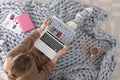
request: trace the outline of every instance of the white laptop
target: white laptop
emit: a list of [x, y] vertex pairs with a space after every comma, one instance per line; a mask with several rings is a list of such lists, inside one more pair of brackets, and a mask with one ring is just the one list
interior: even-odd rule
[[55, 56], [57, 52], [58, 51], [68, 44], [69, 44], [69, 43], [72, 39], [74, 36], [76, 32], [68, 27], [68, 26], [57, 18], [58, 17], [53, 16], [51, 22], [47, 27], [41, 34], [40, 38], [37, 39], [34, 45], [34, 46], [47, 56], [48, 58], [53, 59]]

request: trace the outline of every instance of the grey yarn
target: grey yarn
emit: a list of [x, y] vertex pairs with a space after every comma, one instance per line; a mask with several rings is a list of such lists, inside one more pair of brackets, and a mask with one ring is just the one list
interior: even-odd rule
[[[70, 48], [67, 52], [67, 53], [60, 57], [53, 72], [49, 78], [49, 80], [107, 80], [116, 67], [116, 63], [114, 57], [115, 54], [116, 40], [114, 39], [108, 34], [98, 28], [97, 25], [98, 21], [102, 21], [106, 19], [107, 18], [107, 14], [101, 9], [97, 7], [93, 6], [91, 6], [94, 10], [91, 16], [84, 20], [84, 22], [80, 25], [79, 25], [77, 29], [75, 31], [77, 32], [74, 38], [71, 42], [70, 44]], [[89, 5], [71, 0], [57, 0], [54, 2], [47, 4], [40, 3], [36, 1], [31, 0], [27, 0], [29, 1], [26, 1], [21, 5], [15, 2], [8, 2], [0, 3], [0, 18], [2, 18], [2, 17], [6, 11], [11, 10], [19, 14], [26, 12], [28, 12], [36, 28], [40, 27], [40, 26], [44, 20], [45, 19], [54, 15], [58, 17], [65, 22], [66, 22], [74, 18], [77, 12], [81, 11], [87, 7], [89, 7]], [[17, 34], [4, 28], [0, 25], [0, 39], [6, 40], [4, 41], [6, 42], [2, 45], [0, 45], [0, 59], [1, 67], [2, 67], [3, 62], [6, 55], [9, 50], [10, 50], [18, 44], [24, 39], [24, 37], [31, 33], [31, 31], [26, 33], [22, 33], [21, 35], [17, 35]], [[99, 53], [91, 58], [90, 57], [90, 48], [92, 47], [96, 47], [99, 49]], [[4, 74], [1, 68], [1, 72], [0, 75], [4, 77]], [[5, 78], [2, 80], [6, 80]]]

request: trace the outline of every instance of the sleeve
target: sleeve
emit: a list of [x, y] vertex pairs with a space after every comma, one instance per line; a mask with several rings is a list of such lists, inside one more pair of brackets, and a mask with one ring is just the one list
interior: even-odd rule
[[44, 67], [42, 67], [40, 72], [38, 74], [38, 78], [40, 78], [42, 80], [48, 80], [48, 78], [52, 72], [55, 66], [55, 64], [51, 61], [50, 61], [46, 64], [42, 66]]
[[39, 34], [37, 30], [34, 30], [31, 34], [26, 37], [23, 41], [10, 51], [9, 51], [7, 56], [9, 56], [13, 57], [20, 53], [25, 52], [26, 52], [32, 48], [34, 44], [34, 43], [36, 40], [37, 39], [40, 37], [40, 32]]

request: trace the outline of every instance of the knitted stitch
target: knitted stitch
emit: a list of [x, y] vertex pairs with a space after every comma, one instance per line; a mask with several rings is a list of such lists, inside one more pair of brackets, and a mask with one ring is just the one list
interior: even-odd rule
[[[82, 24], [78, 26], [79, 27], [75, 30], [76, 32], [76, 34], [74, 38], [71, 42], [70, 44], [70, 48], [67, 52], [67, 53], [60, 57], [56, 65], [56, 67], [50, 77], [49, 80], [107, 80], [113, 71], [114, 71], [116, 64], [114, 57], [115, 54], [116, 40], [114, 39], [108, 34], [98, 28], [97, 25], [98, 21], [102, 21], [106, 19], [107, 15], [103, 10], [97, 7], [93, 6], [90, 6], [91, 7], [93, 7], [94, 10], [90, 17], [86, 18]], [[11, 10], [19, 14], [26, 12], [28, 12], [36, 28], [40, 27], [40, 26], [44, 20], [45, 19], [54, 15], [56, 16], [65, 22], [66, 22], [74, 18], [77, 12], [81, 11], [87, 7], [89, 7], [89, 6], [89, 5], [71, 0], [57, 0], [54, 2], [47, 4], [40, 3], [34, 0], [27, 0], [21, 5], [16, 2], [8, 2], [0, 3], [0, 18], [2, 18], [5, 13], [10, 10]], [[0, 39], [5, 40], [5, 43], [2, 45], [0, 45], [0, 58], [1, 68], [7, 52], [17, 45], [18, 44], [24, 39], [24, 37], [31, 33], [31, 31], [26, 33], [21, 33], [23, 34], [18, 35], [9, 30], [6, 29], [0, 25]], [[90, 57], [90, 48], [92, 47], [96, 47], [99, 49], [99, 53], [91, 58]], [[1, 69], [1, 76], [5, 77], [4, 76], [3, 71]]]

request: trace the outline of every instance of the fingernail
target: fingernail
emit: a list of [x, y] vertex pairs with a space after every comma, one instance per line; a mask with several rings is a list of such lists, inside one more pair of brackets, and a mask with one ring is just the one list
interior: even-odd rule
[[46, 24], [47, 24], [51, 21], [51, 17], [50, 19], [49, 17], [45, 23]]
[[48, 21], [49, 23], [51, 20], [51, 18], [49, 18]]

